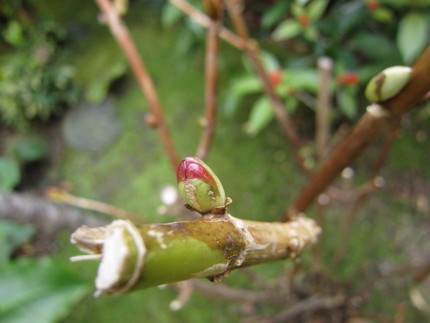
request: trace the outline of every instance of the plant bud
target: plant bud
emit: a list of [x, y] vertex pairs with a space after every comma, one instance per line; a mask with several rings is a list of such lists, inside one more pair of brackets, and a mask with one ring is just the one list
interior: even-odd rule
[[381, 102], [389, 99], [393, 97], [399, 93], [402, 88], [406, 85], [410, 78], [412, 72], [412, 68], [405, 66], [394, 66], [386, 69], [381, 72], [372, 78], [366, 87], [365, 94], [368, 100], [372, 102]]
[[216, 208], [223, 207], [226, 205], [226, 199], [224, 190], [220, 181], [213, 171], [201, 160], [195, 157], [187, 157], [182, 160], [178, 167], [177, 174], [177, 180], [179, 187], [179, 193], [186, 203], [195, 210], [201, 213], [206, 213]]

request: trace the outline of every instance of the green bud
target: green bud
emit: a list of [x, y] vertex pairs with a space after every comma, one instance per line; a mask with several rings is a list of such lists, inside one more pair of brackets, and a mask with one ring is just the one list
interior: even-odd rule
[[201, 213], [207, 213], [217, 208], [221, 208], [226, 206], [226, 199], [223, 187], [220, 181], [213, 171], [201, 160], [195, 157], [187, 157], [179, 164], [177, 172], [177, 180], [179, 187], [179, 192], [181, 196], [190, 207]]
[[406, 85], [410, 78], [412, 71], [412, 67], [402, 66], [393, 66], [385, 69], [381, 72], [372, 78], [366, 87], [365, 94], [368, 100], [372, 102], [380, 102], [385, 101], [393, 97], [399, 93], [402, 88]]

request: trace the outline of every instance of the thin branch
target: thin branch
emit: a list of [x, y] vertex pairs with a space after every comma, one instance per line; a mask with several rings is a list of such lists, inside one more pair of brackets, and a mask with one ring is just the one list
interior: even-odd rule
[[97, 294], [122, 294], [135, 289], [148, 287], [201, 277], [206, 277], [215, 282], [219, 282], [232, 270], [262, 263], [285, 259], [294, 259], [317, 241], [320, 229], [311, 218], [300, 217], [288, 223], [273, 222], [275, 223], [242, 220], [227, 214], [223, 215], [209, 214], [197, 220], [160, 224], [135, 225], [129, 221], [117, 220], [107, 226], [92, 228], [85, 226], [78, 229], [72, 236], [71, 241], [86, 253], [102, 255], [96, 280]]
[[310, 171], [306, 168], [304, 158], [300, 155], [299, 151], [301, 147], [301, 140], [292, 121], [286, 112], [286, 108], [272, 87], [269, 76], [262, 63], [260, 56], [257, 42], [250, 39], [246, 24], [242, 14], [243, 8], [243, 2], [240, 0], [227, 0], [227, 7], [230, 14], [230, 17], [237, 32], [246, 44], [253, 44], [253, 46], [247, 46], [244, 50], [246, 54], [249, 58], [255, 70], [263, 85], [263, 88], [270, 101], [278, 121], [281, 125], [283, 130], [291, 145], [293, 153], [297, 161], [300, 168], [308, 175]]
[[147, 100], [150, 109], [152, 113], [156, 118], [157, 128], [165, 150], [169, 158], [170, 164], [175, 172], [179, 162], [179, 160], [172, 139], [169, 133], [168, 129], [158, 97], [152, 80], [148, 72], [142, 59], [139, 55], [135, 44], [128, 29], [121, 19], [110, 0], [95, 0], [103, 13], [103, 18], [109, 26], [112, 34], [120, 46], [129, 62], [137, 81], [143, 93]]
[[203, 127], [203, 131], [199, 147], [197, 151], [197, 156], [202, 159], [206, 159], [214, 136], [217, 111], [217, 98], [218, 76], [218, 67], [219, 47], [218, 30], [220, 29], [221, 23], [222, 4], [220, 0], [214, 0], [214, 7], [209, 8], [208, 11], [212, 10], [211, 18], [211, 22], [207, 30], [206, 48], [205, 87], [205, 115], [206, 115]]
[[335, 296], [313, 296], [309, 298], [297, 303], [290, 308], [276, 315], [272, 319], [272, 323], [283, 322], [288, 322], [293, 319], [302, 314], [314, 312], [318, 310], [330, 309], [341, 306], [346, 302], [347, 298], [343, 295], [337, 295]]
[[330, 134], [330, 90], [331, 76], [333, 63], [331, 59], [327, 57], [322, 57], [318, 59], [319, 80], [318, 97], [316, 111], [316, 135], [315, 137], [317, 154], [320, 165], [325, 157]]
[[[168, 0], [171, 4], [180, 10], [198, 24], [208, 29], [211, 25], [211, 20], [209, 17], [192, 6], [187, 2], [183, 0]], [[240, 50], [243, 50], [247, 47], [252, 46], [246, 42], [240, 37], [230, 31], [226, 28], [222, 26], [218, 30], [218, 36], [225, 41], [234, 47]]]
[[425, 95], [430, 89], [430, 79], [428, 76], [430, 73], [430, 45], [414, 65], [411, 77], [408, 83], [400, 93], [388, 101], [380, 104], [374, 104], [368, 107], [365, 114], [350, 134], [338, 147], [315, 174], [313, 178], [304, 189], [303, 188], [283, 219], [287, 220], [291, 217], [307, 209], [317, 196], [323, 192], [335, 179], [341, 172], [346, 167], [356, 160], [382, 132], [387, 130], [393, 121], [414, 107]]
[[[322, 164], [326, 156], [328, 148], [328, 143], [330, 135], [330, 86], [333, 63], [329, 57], [320, 57], [317, 62], [319, 74], [319, 79], [318, 96], [316, 108], [315, 122], [316, 134], [315, 132], [316, 152], [318, 165]], [[324, 223], [327, 207], [327, 203], [317, 203], [316, 210], [316, 222], [322, 227], [324, 227]], [[314, 263], [318, 266], [322, 266], [321, 257], [321, 250], [322, 246], [320, 242], [315, 247], [312, 252]]]
[[56, 248], [56, 237], [59, 232], [67, 231], [71, 232], [80, 226], [85, 225], [91, 226], [104, 225], [107, 221], [104, 219], [71, 207], [55, 203], [43, 198], [14, 192], [15, 193], [0, 192], [0, 220], [7, 220], [34, 226], [38, 230], [35, 239], [32, 243], [35, 253], [40, 254], [51, 252]]
[[58, 188], [52, 188], [46, 192], [46, 196], [53, 201], [62, 203], [81, 208], [98, 212], [115, 217], [123, 219], [128, 219], [136, 223], [145, 224], [146, 222], [142, 219], [128, 212], [123, 209], [98, 201], [76, 196], [69, 193], [66, 190]]
[[222, 284], [218, 284], [216, 285], [205, 282], [198, 280], [193, 280], [192, 283], [194, 291], [215, 299], [229, 300], [249, 302], [261, 304], [261, 303], [270, 304], [284, 304], [283, 300], [279, 297], [269, 292], [248, 290], [232, 288]]

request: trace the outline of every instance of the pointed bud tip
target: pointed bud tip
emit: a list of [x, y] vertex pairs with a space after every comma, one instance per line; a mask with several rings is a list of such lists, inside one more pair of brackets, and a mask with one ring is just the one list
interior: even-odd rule
[[208, 183], [214, 184], [214, 180], [211, 174], [207, 171], [207, 167], [205, 163], [197, 157], [187, 156], [181, 162], [178, 167], [177, 172], [177, 181], [178, 183], [182, 182], [186, 180], [195, 179], [200, 179]]
[[195, 210], [201, 213], [208, 212], [218, 207], [225, 206], [225, 193], [221, 183], [215, 174], [203, 161], [196, 157], [188, 156], [182, 160], [178, 167], [177, 174], [177, 180], [179, 188], [179, 193], [186, 203]]

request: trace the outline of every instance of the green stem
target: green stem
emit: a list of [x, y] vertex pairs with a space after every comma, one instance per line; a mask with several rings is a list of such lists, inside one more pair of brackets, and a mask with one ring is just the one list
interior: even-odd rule
[[91, 228], [84, 226], [78, 229], [72, 236], [72, 241], [83, 251], [91, 255], [75, 257], [71, 260], [102, 259], [96, 280], [97, 295], [104, 294], [121, 294], [132, 290], [201, 277], [206, 277], [214, 281], [220, 280], [233, 269], [289, 258], [297, 257], [307, 247], [316, 242], [320, 229], [313, 220], [303, 217], [284, 223], [272, 223], [241, 220], [228, 215], [208, 215], [194, 221], [178, 222], [163, 224], [155, 224], [135, 225], [128, 221], [118, 220], [105, 227]]

